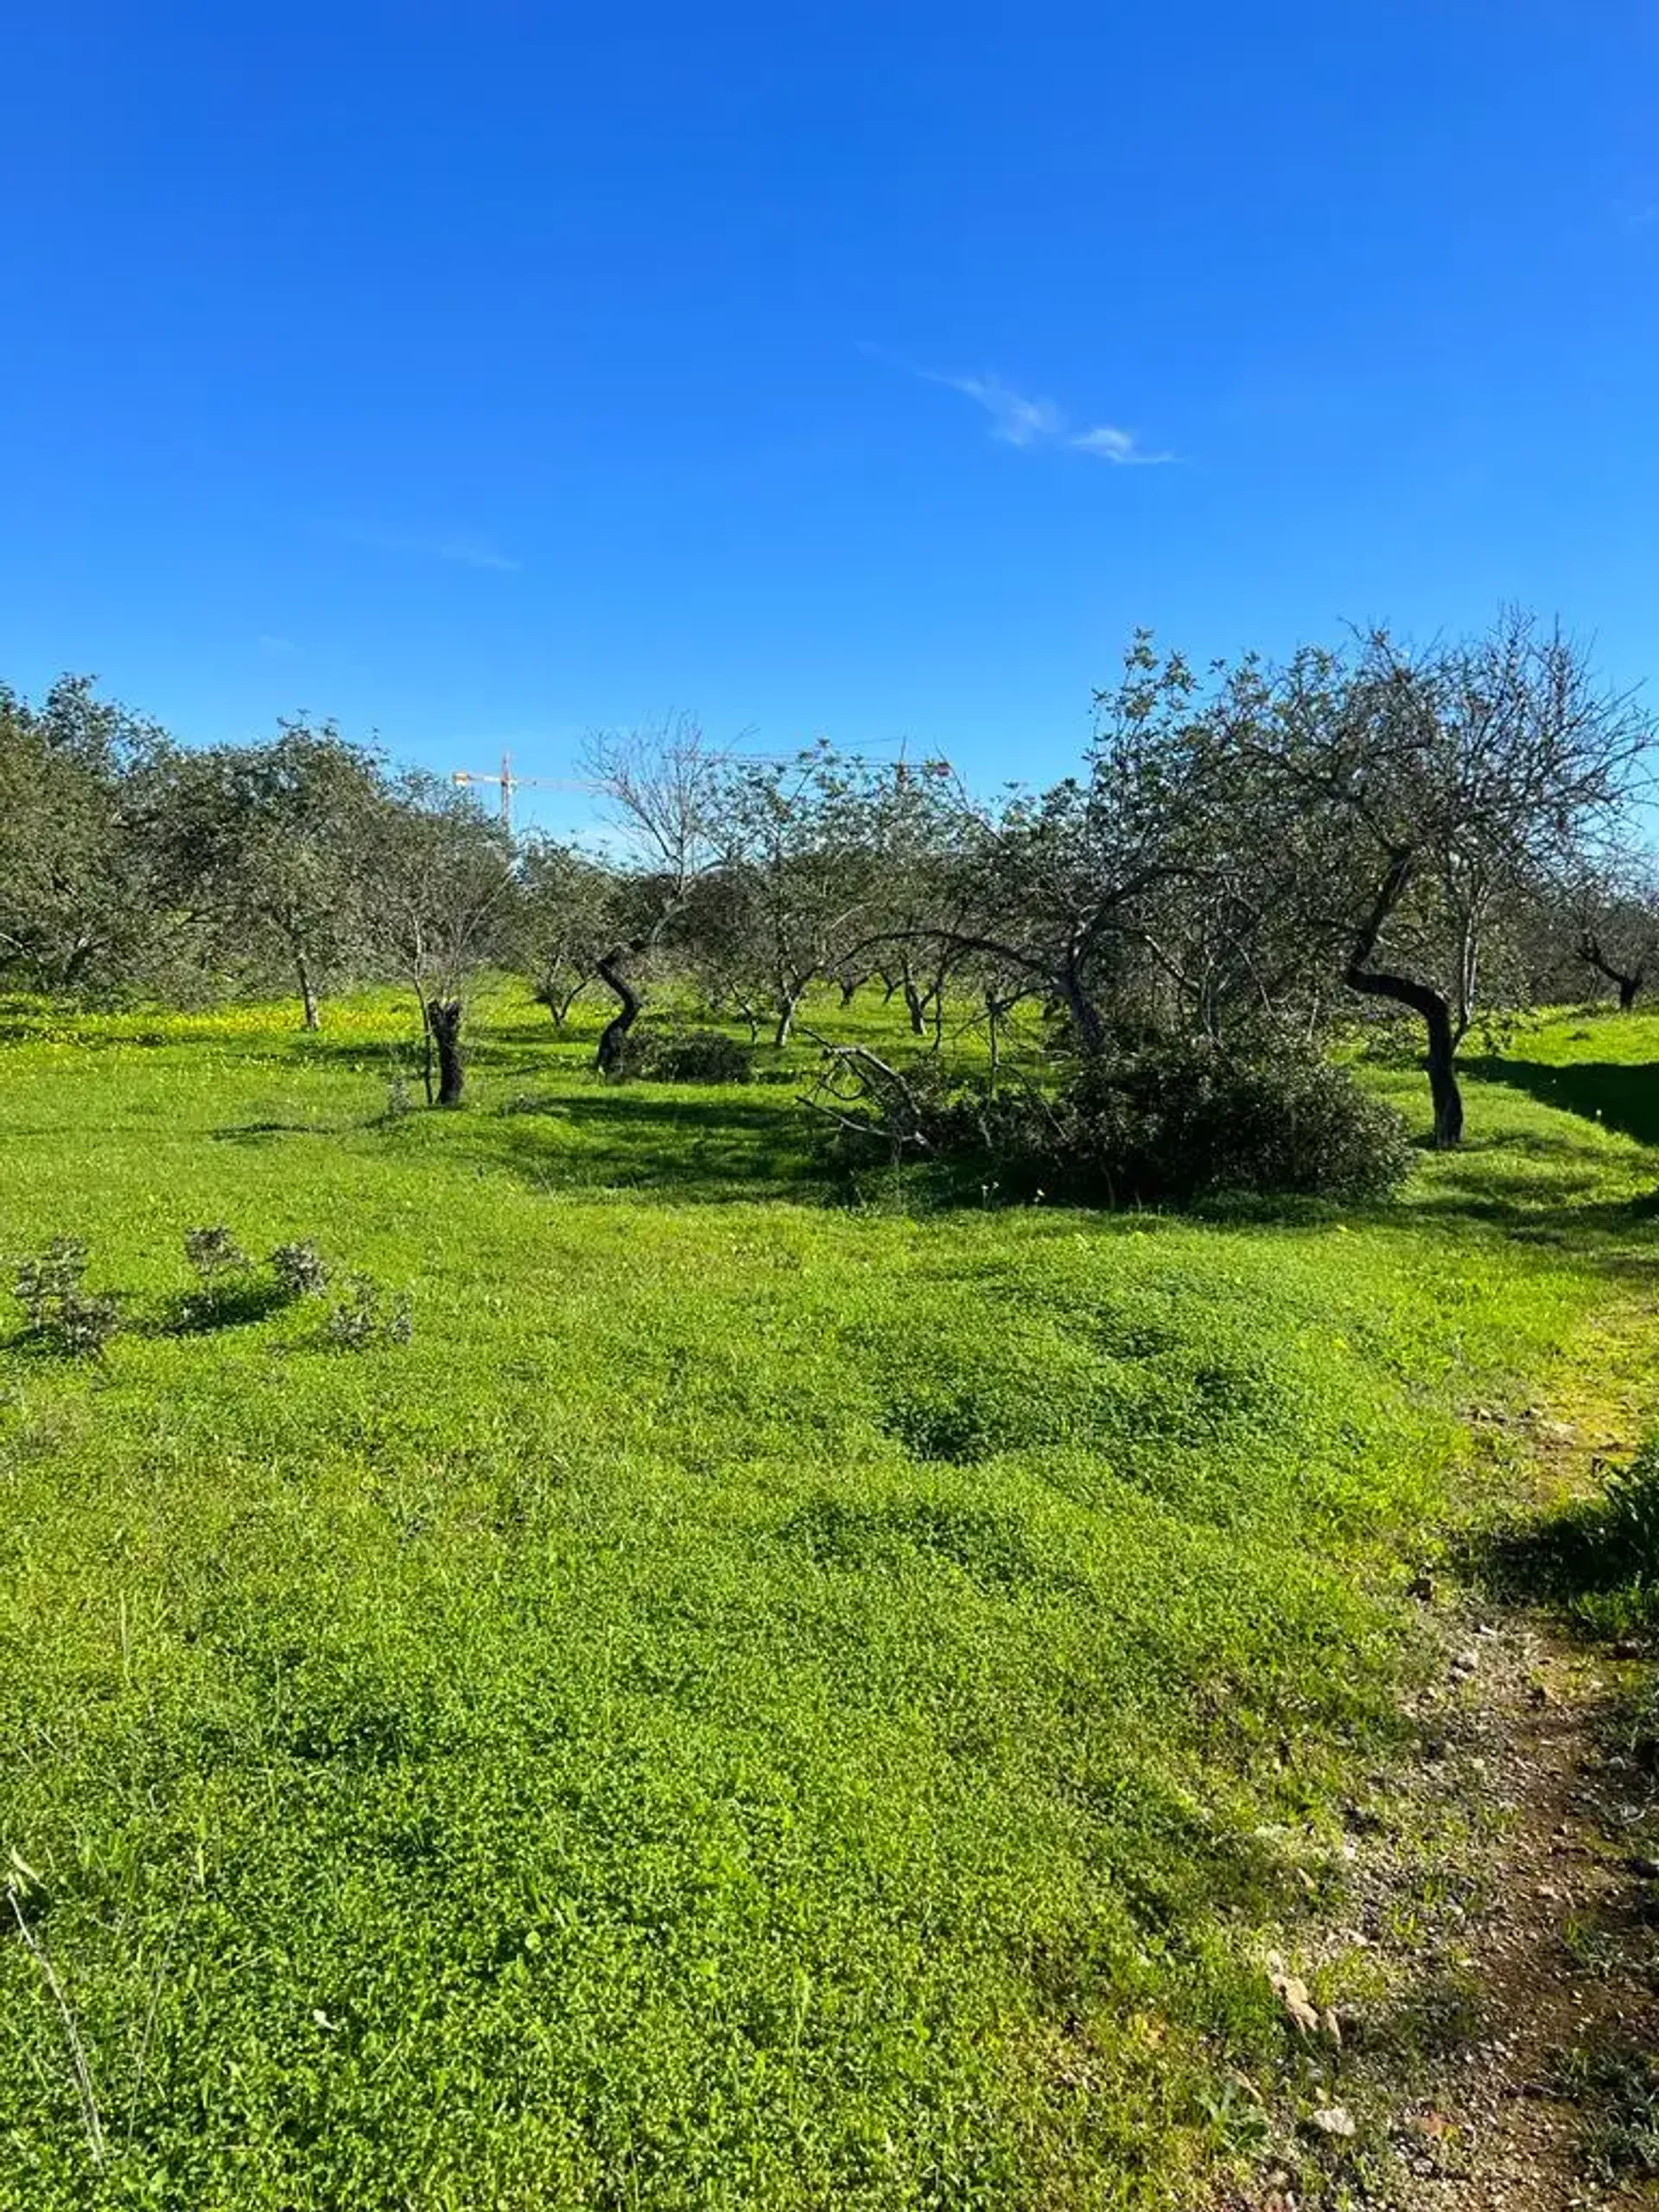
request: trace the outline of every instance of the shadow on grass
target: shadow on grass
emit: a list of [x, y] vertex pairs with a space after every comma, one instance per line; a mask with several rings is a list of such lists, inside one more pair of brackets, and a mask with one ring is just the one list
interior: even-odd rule
[[519, 1100], [469, 1123], [468, 1135], [475, 1154], [516, 1174], [537, 1189], [636, 1190], [689, 1203], [733, 1202], [822, 1203], [836, 1185], [814, 1157], [809, 1134], [791, 1106], [733, 1098], [729, 1092], [703, 1099], [638, 1088], [617, 1086]]
[[[462, 1033], [463, 1058], [469, 1071], [570, 1074], [590, 1065], [593, 1048], [582, 1040], [559, 1039], [549, 1025], [547, 1028], [470, 1027]], [[325, 1067], [345, 1067], [365, 1073], [400, 1074], [413, 1086], [419, 1086], [425, 1051], [417, 1027], [401, 1029], [394, 1023], [373, 1038], [298, 1033], [283, 1042], [283, 1056], [300, 1064]]]
[[1522, 1090], [1541, 1103], [1624, 1132], [1646, 1145], [1659, 1146], [1659, 1064], [1586, 1062], [1553, 1066], [1536, 1062], [1491, 1056], [1467, 1059], [1463, 1065], [1465, 1075]]
[[1591, 1633], [1613, 1636], [1659, 1629], [1659, 1447], [1649, 1443], [1629, 1466], [1611, 1471], [1601, 1493], [1478, 1540], [1468, 1562], [1490, 1589], [1507, 1600], [1545, 1604], [1563, 1610]]
[[256, 1280], [177, 1294], [155, 1330], [157, 1334], [172, 1337], [200, 1335], [256, 1325], [296, 1302], [293, 1294], [282, 1285]]
[[344, 1134], [358, 1124], [333, 1122], [267, 1121], [239, 1124], [233, 1124], [214, 1128], [209, 1134], [213, 1141], [252, 1146], [264, 1145], [288, 1135], [335, 1136]]

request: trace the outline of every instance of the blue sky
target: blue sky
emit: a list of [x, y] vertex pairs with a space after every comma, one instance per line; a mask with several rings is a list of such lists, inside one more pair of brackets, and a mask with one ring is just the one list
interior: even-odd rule
[[979, 783], [1058, 773], [1087, 734], [1090, 700], [1136, 622], [1199, 655], [1333, 634], [1346, 619], [1456, 628], [1516, 597], [1592, 632], [1621, 681], [1646, 675], [1659, 588], [1659, 14], [1649, 0], [1167, 1], [1160, 8], [886, 5], [565, 8], [524, 0], [288, 0], [280, 7], [15, 0], [0, 40], [8, 113], [0, 153], [0, 675], [32, 693], [62, 666], [89, 670], [192, 741], [256, 734], [302, 707], [436, 766], [486, 766], [507, 744], [524, 772], [559, 772], [587, 728], [694, 709], [712, 733], [782, 750], [811, 735], [943, 749]]

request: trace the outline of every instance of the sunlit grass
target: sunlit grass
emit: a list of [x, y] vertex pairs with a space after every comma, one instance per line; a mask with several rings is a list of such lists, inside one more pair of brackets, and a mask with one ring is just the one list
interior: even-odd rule
[[[1607, 1257], [1642, 1248], [1654, 1155], [1621, 1119], [1540, 1093], [1529, 1070], [1640, 1069], [1634, 1023], [1541, 1029], [1514, 1071], [1476, 1075], [1466, 1156], [1422, 1160], [1400, 1205], [1363, 1220], [919, 1210], [876, 1177], [855, 1205], [817, 1168], [799, 1089], [814, 1046], [728, 1090], [603, 1086], [589, 1071], [594, 1011], [561, 1044], [543, 1011], [504, 989], [477, 1020], [470, 1110], [387, 1116], [393, 1077], [419, 1086], [409, 1007], [387, 996], [331, 1007], [316, 1039], [285, 1007], [74, 1019], [12, 1001], [0, 1065], [1, 1241], [13, 1253], [76, 1233], [130, 1322], [96, 1368], [0, 1346], [0, 1842], [39, 1874], [27, 1909], [65, 1986], [101, 2107], [108, 2164], [93, 2168], [60, 2015], [31, 1950], [0, 1936], [0, 2205], [313, 2208], [1142, 2205], [1230, 2139], [1216, 2079], [1280, 2048], [1261, 1948], [1313, 1906], [1275, 1835], [1333, 1839], [1353, 1766], [1402, 1742], [1395, 1685], [1414, 1662], [1402, 1584], [1437, 1525], [1482, 1506], [1458, 1410], [1537, 1370], [1616, 1288]], [[224, 1329], [174, 1328], [188, 1227], [225, 1222], [254, 1254], [299, 1237], [414, 1298], [415, 1341], [355, 1355], [327, 1347], [311, 1300]], [[1418, 1075], [1372, 1071], [1422, 1122]]]

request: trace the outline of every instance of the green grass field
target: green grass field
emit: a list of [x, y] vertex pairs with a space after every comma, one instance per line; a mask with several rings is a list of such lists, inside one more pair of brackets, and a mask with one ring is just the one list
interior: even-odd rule
[[[19, 1001], [0, 1008], [0, 1247], [15, 1257], [65, 1230], [92, 1242], [92, 1285], [124, 1293], [130, 1325], [96, 1366], [0, 1342], [0, 1859], [16, 1853], [27, 1929], [0, 1932], [0, 2207], [283, 2212], [1166, 2205], [1196, 2167], [1249, 2147], [1217, 2084], [1230, 2065], [1271, 2072], [1284, 2037], [1261, 1960], [1331, 1902], [1285, 1837], [1332, 1840], [1352, 1774], [1408, 1750], [1397, 1693], [1421, 1658], [1404, 1585], [1448, 1529], [1492, 1507], [1459, 1414], [1472, 1398], [1547, 1389], [1553, 1365], [1642, 1279], [1659, 1144], [1659, 1019], [1561, 1020], [1476, 1067], [1466, 1152], [1422, 1159], [1402, 1201], [1371, 1218], [912, 1210], [876, 1178], [855, 1205], [817, 1176], [791, 1079], [713, 1091], [601, 1085], [536, 1007], [504, 992], [479, 1026], [470, 1110], [386, 1116], [390, 1003], [334, 1007], [314, 1039], [283, 1009], [62, 1020]], [[182, 1311], [184, 1230], [223, 1221], [255, 1253], [297, 1237], [413, 1296], [413, 1342], [331, 1347], [310, 1302], [223, 1327]], [[99, 2108], [99, 2160], [76, 2090], [77, 2044]], [[1419, 1077], [1376, 1076], [1422, 1122]]]

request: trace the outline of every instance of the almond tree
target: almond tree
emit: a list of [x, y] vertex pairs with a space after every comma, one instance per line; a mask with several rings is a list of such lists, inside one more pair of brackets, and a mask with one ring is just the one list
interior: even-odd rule
[[515, 885], [511, 834], [470, 797], [428, 772], [409, 772], [384, 784], [365, 827], [359, 855], [366, 940], [383, 964], [408, 984], [418, 1002], [424, 1046], [423, 1077], [428, 1103], [451, 1109], [461, 1103], [466, 1083], [462, 1034], [467, 995], [473, 982], [504, 945]]
[[1306, 652], [1272, 684], [1270, 701], [1236, 735], [1246, 766], [1257, 771], [1262, 835], [1279, 839], [1300, 819], [1317, 823], [1321, 867], [1299, 899], [1313, 962], [1325, 945], [1353, 994], [1405, 1009], [1422, 1022], [1436, 1146], [1455, 1147], [1465, 1127], [1457, 1053], [1478, 1014], [1514, 1001], [1522, 963], [1511, 957], [1531, 888], [1541, 877], [1568, 880], [1595, 867], [1616, 836], [1650, 741], [1650, 724], [1631, 698], [1600, 683], [1579, 644], [1521, 612], [1507, 612], [1485, 635], [1413, 652], [1380, 629], [1363, 638], [1352, 658]]
[[613, 934], [594, 964], [594, 972], [619, 1003], [599, 1039], [595, 1065], [608, 1073], [620, 1065], [629, 1033], [643, 1010], [646, 969], [671, 928], [683, 914], [693, 889], [718, 859], [722, 760], [709, 747], [694, 717], [683, 715], [652, 727], [593, 734], [585, 757], [588, 779], [607, 804], [610, 829], [619, 850]]

